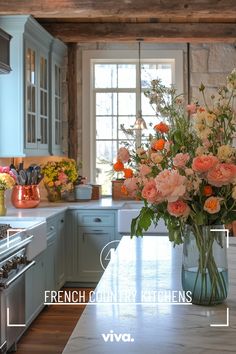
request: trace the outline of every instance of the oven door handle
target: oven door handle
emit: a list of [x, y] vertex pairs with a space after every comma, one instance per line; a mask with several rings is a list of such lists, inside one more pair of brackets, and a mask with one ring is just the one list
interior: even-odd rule
[[27, 265], [18, 273], [10, 280], [4, 284], [4, 288], [6, 289], [7, 288], [13, 283], [22, 275], [33, 266], [34, 266], [36, 262], [34, 261], [31, 262]]

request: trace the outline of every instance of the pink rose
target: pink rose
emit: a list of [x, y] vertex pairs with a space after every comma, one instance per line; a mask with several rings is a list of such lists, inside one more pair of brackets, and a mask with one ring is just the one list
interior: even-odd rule
[[142, 191], [142, 197], [148, 201], [150, 203], [157, 203], [162, 201], [162, 197], [160, 192], [158, 192], [156, 188], [156, 184], [154, 179], [152, 179], [146, 182]]
[[214, 186], [219, 187], [233, 183], [236, 178], [236, 165], [228, 163], [219, 163], [219, 164], [215, 166], [212, 170], [208, 172], [207, 177], [207, 182]]
[[129, 178], [124, 181], [124, 186], [125, 186], [127, 191], [130, 196], [135, 196], [136, 194], [136, 192], [138, 188], [137, 182], [138, 184], [138, 179], [135, 177], [131, 177], [133, 178]]
[[191, 103], [193, 104], [188, 104], [186, 107], [187, 112], [189, 112], [191, 114], [197, 113], [196, 112], [197, 109], [196, 104]]
[[174, 157], [173, 162], [174, 166], [178, 168], [182, 168], [185, 167], [187, 162], [189, 161], [190, 157], [188, 153], [179, 153]]
[[145, 176], [151, 172], [152, 170], [150, 167], [144, 164], [141, 164], [139, 167], [139, 172], [141, 176]]
[[187, 179], [185, 176], [180, 175], [178, 171], [174, 170], [170, 171], [165, 169], [157, 175], [155, 179], [157, 191], [161, 193], [163, 197], [163, 199], [165, 199], [169, 202], [173, 202], [177, 200], [184, 195], [186, 191], [186, 187]]
[[181, 200], [178, 200], [174, 202], [169, 202], [167, 206], [167, 209], [170, 215], [177, 217], [182, 217], [180, 216], [186, 217], [188, 216], [190, 212], [190, 208], [189, 208], [188, 204]]
[[0, 173], [9, 173], [10, 169], [8, 166], [0, 166]]
[[124, 147], [122, 147], [118, 150], [117, 159], [123, 162], [124, 163], [128, 162], [130, 158], [130, 156], [129, 151]]
[[193, 159], [192, 168], [195, 172], [202, 173], [207, 172], [217, 165], [216, 164], [220, 161], [215, 156], [211, 155], [202, 155], [198, 156]]
[[67, 175], [63, 172], [62, 172], [58, 175], [58, 179], [61, 183], [62, 184], [67, 182], [68, 180], [68, 179]]

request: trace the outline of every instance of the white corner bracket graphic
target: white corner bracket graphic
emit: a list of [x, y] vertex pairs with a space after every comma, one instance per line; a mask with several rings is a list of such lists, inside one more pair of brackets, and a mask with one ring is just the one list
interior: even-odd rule
[[218, 232], [216, 231], [221, 232], [226, 232], [226, 247], [229, 248], [229, 229], [210, 229], [211, 232]]
[[211, 327], [229, 327], [229, 308], [227, 308], [226, 317], [226, 324], [210, 324]]
[[26, 324], [10, 324], [9, 321], [10, 323], [9, 319], [10, 315], [9, 317], [9, 307], [7, 307], [7, 327], [26, 327]]

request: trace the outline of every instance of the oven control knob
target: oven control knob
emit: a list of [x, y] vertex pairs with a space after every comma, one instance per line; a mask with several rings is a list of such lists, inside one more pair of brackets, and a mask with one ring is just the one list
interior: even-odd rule
[[18, 261], [18, 257], [14, 257], [12, 260], [13, 263], [12, 266], [13, 269], [17, 269]]
[[23, 254], [20, 258], [20, 264], [26, 264], [27, 263], [27, 259], [25, 255], [24, 257]]
[[3, 278], [8, 278], [8, 275], [9, 271], [6, 265], [5, 265], [2, 267], [3, 271]]
[[0, 268], [0, 278], [4, 277], [3, 276], [4, 272], [3, 268]]
[[8, 272], [9, 271], [13, 268], [13, 263], [10, 259], [9, 262], [8, 260], [4, 266], [4, 270], [5, 268]]

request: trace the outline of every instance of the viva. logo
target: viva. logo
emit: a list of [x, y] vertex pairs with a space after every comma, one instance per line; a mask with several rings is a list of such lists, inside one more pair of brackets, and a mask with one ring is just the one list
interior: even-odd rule
[[115, 331], [111, 330], [106, 334], [102, 334], [103, 340], [106, 342], [134, 342], [134, 340], [131, 336], [131, 334], [127, 333], [120, 333], [118, 334], [113, 332]]

